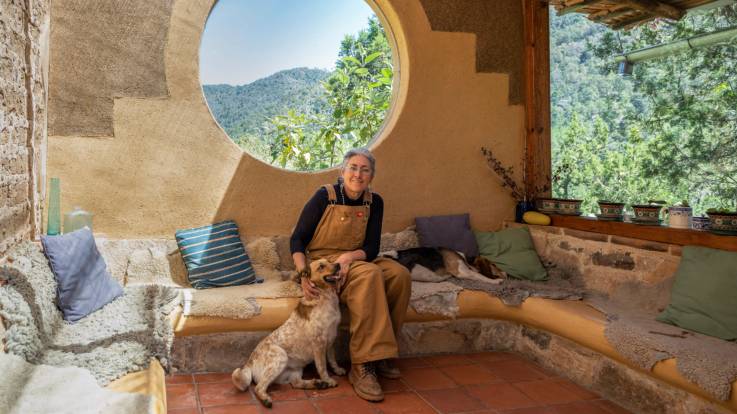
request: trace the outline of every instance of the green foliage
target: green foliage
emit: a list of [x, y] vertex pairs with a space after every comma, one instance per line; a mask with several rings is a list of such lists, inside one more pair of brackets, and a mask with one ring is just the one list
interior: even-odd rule
[[368, 20], [368, 28], [362, 30], [355, 36], [347, 35], [342, 42], [335, 71], [322, 83], [323, 97], [331, 111], [306, 113], [295, 110], [270, 118], [266, 139], [271, 149], [271, 162], [285, 168], [300, 170], [313, 170], [331, 167], [339, 161], [343, 153], [348, 149], [367, 145], [381, 127], [390, 102], [393, 73], [390, 48], [384, 32], [377, 19], [373, 17]]
[[268, 119], [280, 114], [286, 114], [290, 109], [303, 113], [329, 113], [330, 109], [325, 99], [321, 82], [328, 78], [331, 73], [320, 69], [295, 68], [277, 72], [272, 75], [245, 85], [234, 86], [230, 85], [203, 85], [203, 91], [211, 111], [218, 122], [234, 141], [240, 141], [243, 135], [261, 136]]
[[662, 199], [672, 204], [682, 200], [690, 202], [697, 214], [712, 206], [733, 206], [737, 197], [737, 42], [689, 51], [639, 63], [635, 67], [634, 77], [624, 78], [616, 75], [612, 57], [623, 52], [672, 41], [737, 25], [737, 6], [729, 6], [698, 15], [689, 16], [677, 23], [653, 23], [628, 32], [613, 32], [580, 16], [551, 17], [551, 90], [553, 129], [553, 164], [559, 178], [553, 188], [555, 196], [585, 199], [583, 210], [588, 213], [597, 212], [596, 199], [638, 203], [653, 199]]
[[351, 148], [367, 145], [381, 127], [390, 104], [393, 76], [391, 51], [384, 31], [376, 17], [368, 19], [368, 26], [354, 35], [346, 35], [340, 45], [336, 68], [332, 73], [317, 69], [297, 68], [278, 72], [268, 77], [243, 86], [219, 85], [204, 85], [203, 89], [208, 103], [216, 119], [236, 144], [261, 160], [285, 168], [300, 170], [314, 170], [332, 167], [340, 161], [343, 153]]

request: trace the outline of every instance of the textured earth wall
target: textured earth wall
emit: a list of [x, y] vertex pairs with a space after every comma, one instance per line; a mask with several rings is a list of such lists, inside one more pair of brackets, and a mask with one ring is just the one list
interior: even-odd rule
[[49, 0], [0, 0], [0, 256], [11, 246], [21, 240], [32, 237], [40, 232], [41, 218], [40, 207], [44, 193], [43, 184], [46, 137], [46, 80], [48, 53]]
[[433, 30], [439, 31], [475, 33], [477, 37], [476, 58], [476, 68], [478, 72], [497, 73], [508, 73], [510, 77], [509, 94], [510, 103], [517, 104], [524, 103], [523, 88], [524, 57], [520, 51], [524, 49], [523, 33], [520, 29], [523, 25], [522, 0], [456, 0], [452, 1], [442, 0], [421, 0]]
[[[102, 0], [92, 3], [81, 0], [60, 0], [53, 2], [49, 94], [49, 175], [61, 179], [63, 213], [77, 205], [95, 214], [94, 231], [113, 238], [172, 238], [175, 230], [230, 219], [236, 221], [246, 238], [290, 234], [303, 205], [320, 185], [336, 180], [337, 168], [311, 173], [291, 172], [262, 163], [237, 147], [214, 120], [203, 96], [199, 76], [199, 43], [214, 0]], [[377, 159], [377, 175], [371, 187], [385, 199], [384, 231], [398, 231], [413, 223], [415, 216], [470, 213], [473, 228], [494, 230], [513, 215], [514, 202], [487, 166], [479, 150], [489, 146], [505, 165], [514, 166], [520, 182], [524, 149], [524, 107], [520, 101], [519, 84], [524, 53], [522, 11], [517, 0], [440, 2], [425, 0], [367, 0], [394, 37], [396, 78], [394, 104], [371, 148]]]

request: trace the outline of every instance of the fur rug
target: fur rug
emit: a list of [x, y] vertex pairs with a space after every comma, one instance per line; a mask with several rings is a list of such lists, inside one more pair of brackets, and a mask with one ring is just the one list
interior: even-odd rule
[[672, 358], [677, 358], [677, 369], [684, 377], [698, 385], [717, 399], [729, 400], [732, 384], [737, 378], [737, 343], [731, 342], [685, 330], [675, 326], [656, 321], [655, 317], [669, 302], [671, 296], [664, 294], [670, 291], [672, 278], [651, 286], [624, 284], [608, 298], [597, 296], [586, 299], [589, 304], [606, 314], [608, 321], [605, 330], [606, 339], [618, 352], [643, 369], [650, 370], [657, 362]]
[[468, 290], [474, 290], [483, 291], [492, 296], [499, 298], [505, 305], [512, 306], [518, 306], [529, 297], [539, 297], [560, 300], [581, 300], [584, 296], [584, 289], [563, 279], [555, 279], [551, 277], [548, 281], [542, 282], [536, 282], [512, 279], [505, 279], [501, 283], [495, 284], [486, 283], [475, 280], [462, 279], [453, 277], [447, 281]]
[[101, 386], [128, 373], [146, 369], [152, 357], [158, 358], [164, 367], [168, 368], [173, 337], [173, 330], [168, 316], [179, 303], [179, 293], [177, 289], [163, 286], [147, 285], [126, 287], [124, 295], [76, 323], [72, 324], [64, 321], [56, 305], [56, 282], [47, 261], [39, 245], [28, 242], [20, 245], [8, 253], [8, 263], [0, 269], [0, 278], [7, 282], [0, 290], [0, 315], [5, 320], [6, 329], [5, 344], [8, 352], [22, 357], [31, 363], [58, 366], [76, 366], [90, 371]]
[[74, 367], [56, 367], [45, 365], [31, 365], [18, 356], [0, 353], [0, 370], [3, 374], [0, 383], [0, 413], [16, 414], [39, 413], [78, 414], [97, 414], [102, 412], [112, 414], [145, 413], [153, 412], [154, 402], [151, 397], [139, 394], [115, 392], [100, 387], [88, 371]]
[[256, 298], [269, 298], [302, 297], [302, 291], [298, 284], [292, 281], [278, 281], [266, 279], [264, 283], [211, 289], [186, 289], [183, 293], [184, 316], [210, 316], [237, 319], [247, 319], [259, 315], [262, 307], [257, 303]]

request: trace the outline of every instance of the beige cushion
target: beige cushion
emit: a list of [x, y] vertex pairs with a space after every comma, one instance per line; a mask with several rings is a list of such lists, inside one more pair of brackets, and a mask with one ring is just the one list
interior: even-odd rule
[[157, 359], [152, 359], [148, 369], [131, 373], [124, 376], [108, 384], [107, 388], [112, 391], [128, 393], [137, 393], [152, 397], [154, 404], [150, 413], [155, 414], [167, 414], [165, 374], [164, 370]]

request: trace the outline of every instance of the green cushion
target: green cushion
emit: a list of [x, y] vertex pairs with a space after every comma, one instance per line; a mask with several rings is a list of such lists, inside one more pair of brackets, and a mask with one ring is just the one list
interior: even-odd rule
[[522, 227], [520, 228], [511, 228], [496, 232], [475, 232], [480, 255], [485, 257], [495, 264], [502, 270], [506, 272], [510, 277], [535, 281], [547, 280], [548, 276], [546, 270], [542, 265], [533, 244], [528, 228]]
[[702, 247], [684, 246], [682, 253], [682, 259], [675, 276], [675, 280], [671, 293], [671, 301], [667, 308], [657, 317], [658, 321], [669, 323], [690, 330], [727, 340], [737, 340], [737, 253]]

